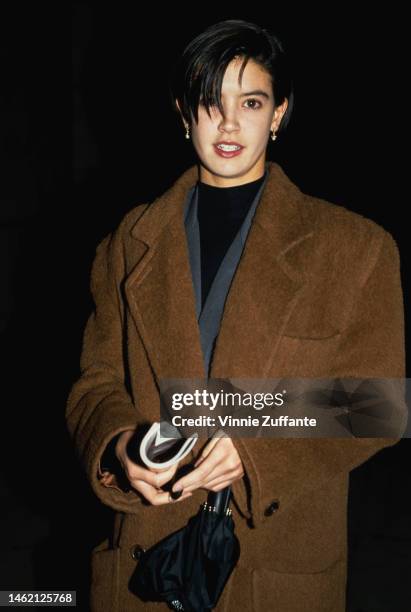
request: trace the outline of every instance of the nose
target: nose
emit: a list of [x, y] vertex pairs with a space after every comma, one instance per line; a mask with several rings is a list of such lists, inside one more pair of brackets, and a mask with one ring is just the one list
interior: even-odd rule
[[233, 107], [233, 109], [225, 110], [223, 113], [218, 127], [219, 131], [231, 133], [232, 132], [238, 131], [239, 127], [238, 117], [237, 116], [236, 111]]

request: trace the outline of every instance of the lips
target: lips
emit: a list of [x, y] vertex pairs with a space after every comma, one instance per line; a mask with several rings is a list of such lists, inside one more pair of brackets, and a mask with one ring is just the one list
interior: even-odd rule
[[[214, 149], [217, 154], [221, 157], [225, 158], [229, 158], [237, 156], [241, 153], [244, 147], [243, 146], [233, 142], [228, 142], [224, 141], [219, 143], [214, 144]], [[220, 149], [217, 145], [219, 144], [223, 144], [239, 146], [241, 148], [235, 150], [227, 151]]]
[[243, 145], [234, 141], [220, 141], [216, 143], [215, 142], [215, 146], [220, 145], [237, 146], [243, 148]]

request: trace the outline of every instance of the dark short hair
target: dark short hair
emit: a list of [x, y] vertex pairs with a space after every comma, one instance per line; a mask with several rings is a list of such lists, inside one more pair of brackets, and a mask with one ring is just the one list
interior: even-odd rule
[[288, 105], [276, 134], [285, 130], [290, 120], [294, 104], [294, 91], [289, 59], [278, 37], [256, 24], [236, 19], [230, 19], [211, 25], [191, 41], [171, 68], [169, 75], [169, 89], [174, 110], [178, 112], [175, 99], [179, 101], [182, 114], [187, 123], [191, 126], [191, 113], [198, 124], [198, 107], [200, 99], [210, 117], [209, 106], [217, 106], [222, 114], [221, 87], [225, 71], [229, 63], [236, 57], [244, 58], [239, 75], [239, 83], [241, 84], [242, 75], [249, 58], [261, 66], [271, 77], [275, 107], [280, 106], [286, 97]]

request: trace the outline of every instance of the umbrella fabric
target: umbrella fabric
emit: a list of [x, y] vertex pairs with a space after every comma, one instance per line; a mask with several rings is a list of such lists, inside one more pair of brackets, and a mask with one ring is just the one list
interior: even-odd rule
[[240, 545], [234, 533], [234, 525], [228, 503], [232, 487], [228, 487], [222, 491], [210, 494], [196, 515], [189, 520], [186, 526], [162, 540], [144, 553], [129, 583], [129, 589], [144, 601], [166, 601], [172, 609], [188, 612], [204, 612], [215, 607], [227, 581], [238, 560], [240, 552]]

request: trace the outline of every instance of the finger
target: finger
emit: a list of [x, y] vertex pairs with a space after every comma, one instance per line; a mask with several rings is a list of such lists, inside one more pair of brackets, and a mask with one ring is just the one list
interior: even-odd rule
[[226, 434], [220, 430], [218, 430], [210, 442], [205, 448], [200, 455], [194, 465], [197, 467], [213, 450], [214, 452], [218, 444], [218, 449], [222, 457], [224, 454], [231, 455], [235, 455], [239, 457], [238, 452], [232, 441], [232, 439]]
[[201, 463], [221, 440], [221, 438], [214, 435], [214, 436], [208, 443], [200, 454], [195, 463], [194, 464], [195, 467]]
[[242, 477], [244, 473], [242, 469], [237, 468], [220, 472], [220, 466], [216, 466], [218, 467], [212, 472], [207, 480], [193, 482], [192, 484], [184, 486], [184, 492], [192, 493], [199, 488], [210, 490], [218, 490], [214, 488], [215, 485], [222, 485], [217, 489], [219, 490], [230, 484], [236, 480]]
[[149, 471], [153, 472], [151, 473], [159, 474], [169, 472], [171, 471], [174, 472], [176, 471], [178, 467], [178, 463], [172, 465], [167, 468], [149, 468]]
[[236, 480], [240, 478], [238, 470], [233, 470], [228, 473], [223, 474], [215, 478], [211, 478], [206, 482], [204, 484], [204, 488], [209, 489], [213, 488], [214, 486], [219, 485], [223, 483], [228, 483], [225, 485], [231, 484]]
[[238, 470], [231, 470], [227, 471], [221, 472], [218, 474], [214, 475], [210, 475], [210, 477], [204, 481], [204, 486], [208, 486], [210, 483], [215, 482], [221, 482], [223, 481], [237, 478], [239, 475]]
[[[231, 453], [220, 461], [205, 477], [208, 482], [212, 479], [226, 475], [230, 476], [243, 471], [242, 461], [235, 457]], [[186, 489], [188, 486], [186, 483]]]
[[222, 490], [232, 484], [232, 480], [227, 480], [216, 484], [211, 484], [204, 487], [205, 489], [210, 491], [217, 492]]
[[[219, 463], [211, 472], [204, 477], [201, 486], [206, 487], [207, 483], [217, 479], [225, 478], [225, 479], [233, 475], [234, 471], [232, 468], [228, 469], [224, 467], [223, 463]], [[193, 485], [186, 485], [183, 490], [193, 490]]]
[[153, 474], [155, 478], [155, 482], [157, 487], [161, 487], [168, 482], [173, 479], [178, 467], [178, 464], [176, 464], [165, 470], [159, 471], [154, 471], [150, 470]]
[[[197, 467], [191, 472], [176, 482], [172, 488], [174, 492], [183, 489], [187, 489], [191, 490], [202, 486], [202, 481], [209, 476], [212, 471], [224, 461], [228, 463], [222, 465], [221, 470], [225, 470], [232, 469], [237, 466], [232, 463], [233, 445], [230, 439], [226, 436], [217, 436], [218, 432], [211, 440], [200, 456], [201, 461], [197, 462]], [[205, 455], [206, 451], [209, 454]]]
[[206, 478], [208, 478], [210, 474], [218, 465], [221, 459], [219, 455], [215, 452], [214, 452], [204, 459], [200, 465], [187, 475], [176, 481], [172, 488], [173, 491], [177, 491], [182, 489], [186, 490], [187, 489], [192, 490], [195, 488], [201, 487]]
[[126, 463], [125, 469], [127, 476], [130, 481], [135, 480], [141, 480], [156, 488], [160, 488], [173, 477], [175, 470], [174, 466], [165, 471], [161, 472], [153, 472], [150, 470], [137, 465], [132, 462]]
[[[238, 453], [234, 454], [232, 448], [225, 445], [220, 445], [219, 447], [215, 447], [213, 452], [216, 462], [219, 457], [219, 460], [211, 470], [207, 476], [208, 479], [215, 478], [225, 473], [233, 472], [236, 470], [243, 469], [243, 465]], [[204, 461], [201, 465], [205, 468], [207, 465]]]
[[150, 485], [140, 480], [136, 480], [138, 481], [134, 481], [134, 488], [140, 492], [152, 505], [160, 505], [173, 503], [178, 503], [191, 496], [192, 496], [192, 492], [185, 492], [176, 500], [171, 500], [168, 492], [159, 491]]

